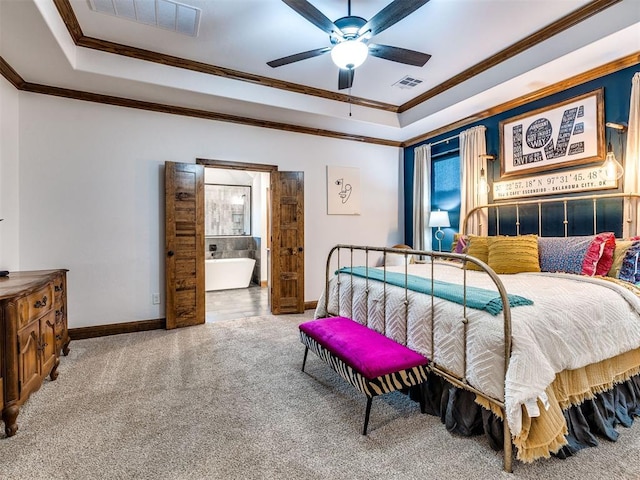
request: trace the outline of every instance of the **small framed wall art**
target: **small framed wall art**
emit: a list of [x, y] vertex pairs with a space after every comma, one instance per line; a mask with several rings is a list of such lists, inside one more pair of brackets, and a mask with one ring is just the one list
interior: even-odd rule
[[360, 215], [360, 172], [358, 168], [348, 167], [327, 166], [327, 213], [330, 215]]

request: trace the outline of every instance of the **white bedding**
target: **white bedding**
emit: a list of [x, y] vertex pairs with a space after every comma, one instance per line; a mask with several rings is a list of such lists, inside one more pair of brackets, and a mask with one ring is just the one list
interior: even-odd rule
[[[546, 400], [544, 392], [559, 371], [582, 367], [640, 347], [640, 298], [619, 285], [594, 278], [567, 274], [523, 273], [500, 276], [507, 292], [533, 300], [534, 305], [512, 307], [512, 353], [504, 386], [503, 381], [504, 364], [503, 315], [494, 316], [484, 311], [466, 308], [468, 335], [466, 367], [463, 352], [463, 306], [433, 297], [435, 352], [432, 348], [432, 296], [406, 290], [407, 302], [405, 306], [405, 289], [368, 280], [368, 296], [365, 291], [366, 279], [354, 276], [341, 274], [339, 311], [336, 292], [338, 285], [334, 277], [330, 283], [329, 305], [326, 313], [324, 294], [319, 301], [315, 316], [343, 315], [354, 319], [423, 354], [459, 377], [466, 377], [468, 383], [491, 397], [505, 401], [507, 419], [513, 435], [521, 432], [521, 406], [527, 405], [530, 416], [536, 416], [536, 399]], [[434, 278], [454, 283], [462, 283], [463, 270], [457, 264], [437, 261], [434, 265]], [[494, 290], [495, 286], [484, 272], [467, 271], [467, 284]], [[431, 263], [408, 265], [408, 274], [427, 277], [431, 275]], [[387, 271], [405, 272], [405, 267], [387, 267]], [[352, 283], [354, 287], [353, 305], [350, 292]]]

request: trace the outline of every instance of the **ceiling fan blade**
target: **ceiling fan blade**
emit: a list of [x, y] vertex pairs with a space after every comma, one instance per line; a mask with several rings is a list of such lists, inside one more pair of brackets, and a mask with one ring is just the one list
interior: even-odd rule
[[369, 44], [369, 53], [373, 56], [400, 63], [416, 66], [423, 66], [431, 57], [431, 55], [411, 50], [392, 46], [375, 44]]
[[339, 90], [351, 88], [354, 79], [355, 69], [340, 69], [339, 72], [338, 86]]
[[305, 0], [281, 0], [287, 5], [307, 20], [325, 32], [330, 35], [336, 35], [343, 39], [343, 35], [341, 31], [334, 23], [315, 7], [312, 4]]
[[316, 49], [291, 55], [267, 62], [268, 65], [274, 68], [292, 63], [303, 60], [315, 57], [321, 55], [330, 51], [331, 50], [330, 46]]
[[370, 38], [395, 24], [425, 4], [430, 0], [394, 0], [370, 19], [358, 32], [358, 37], [363, 35], [367, 38]]

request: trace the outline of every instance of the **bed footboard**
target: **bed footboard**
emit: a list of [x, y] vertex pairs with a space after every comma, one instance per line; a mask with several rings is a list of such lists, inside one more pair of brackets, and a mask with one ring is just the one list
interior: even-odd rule
[[[487, 283], [502, 303], [502, 307], [494, 322], [501, 322], [500, 341], [503, 345], [504, 367], [501, 386], [504, 386], [511, 353], [511, 320], [510, 299], [500, 278], [487, 264], [470, 255], [399, 248], [389, 248], [340, 244], [332, 248], [327, 258], [325, 291], [318, 304], [317, 316], [347, 316], [407, 345], [407, 338], [401, 331], [403, 322], [405, 331], [420, 328], [415, 318], [411, 318], [410, 305], [415, 298], [415, 278], [409, 273], [410, 265], [417, 263], [428, 273], [426, 283], [421, 286], [421, 291], [427, 290], [430, 303], [430, 319], [419, 319], [428, 323], [426, 345], [431, 345], [432, 352], [417, 350], [432, 360], [429, 369], [455, 386], [471, 392], [488, 402], [492, 410], [501, 412], [504, 419], [504, 390], [501, 398], [481, 390], [471, 383], [465, 374], [459, 374], [439, 363], [433, 352], [437, 341], [434, 324], [437, 313], [438, 291], [441, 284], [437, 277], [435, 265], [443, 261], [460, 263], [461, 284], [454, 287], [458, 290], [458, 297], [455, 301], [461, 306], [460, 318], [454, 320], [460, 323], [462, 352], [462, 373], [467, 371], [468, 332], [469, 314], [472, 308], [471, 288], [467, 282], [467, 264], [473, 264], [488, 277]], [[508, 422], [504, 420], [504, 471], [512, 472], [512, 441]], [[370, 320], [375, 316], [383, 318], [382, 324], [371, 324]], [[376, 298], [370, 298], [374, 281], [376, 283]], [[394, 317], [393, 327], [387, 327], [387, 319]], [[387, 302], [393, 291], [394, 302]], [[401, 265], [394, 268], [387, 267], [392, 263]], [[360, 301], [354, 301], [354, 296], [359, 296]], [[393, 286], [387, 283], [393, 280]]]

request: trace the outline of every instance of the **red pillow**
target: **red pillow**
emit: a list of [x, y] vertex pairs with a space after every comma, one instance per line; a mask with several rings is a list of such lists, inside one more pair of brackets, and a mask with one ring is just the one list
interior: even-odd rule
[[613, 253], [615, 249], [615, 236], [613, 232], [604, 232], [595, 236], [588, 248], [583, 261], [582, 270], [581, 274], [591, 276], [598, 275], [600, 276], [607, 275], [613, 263]]

